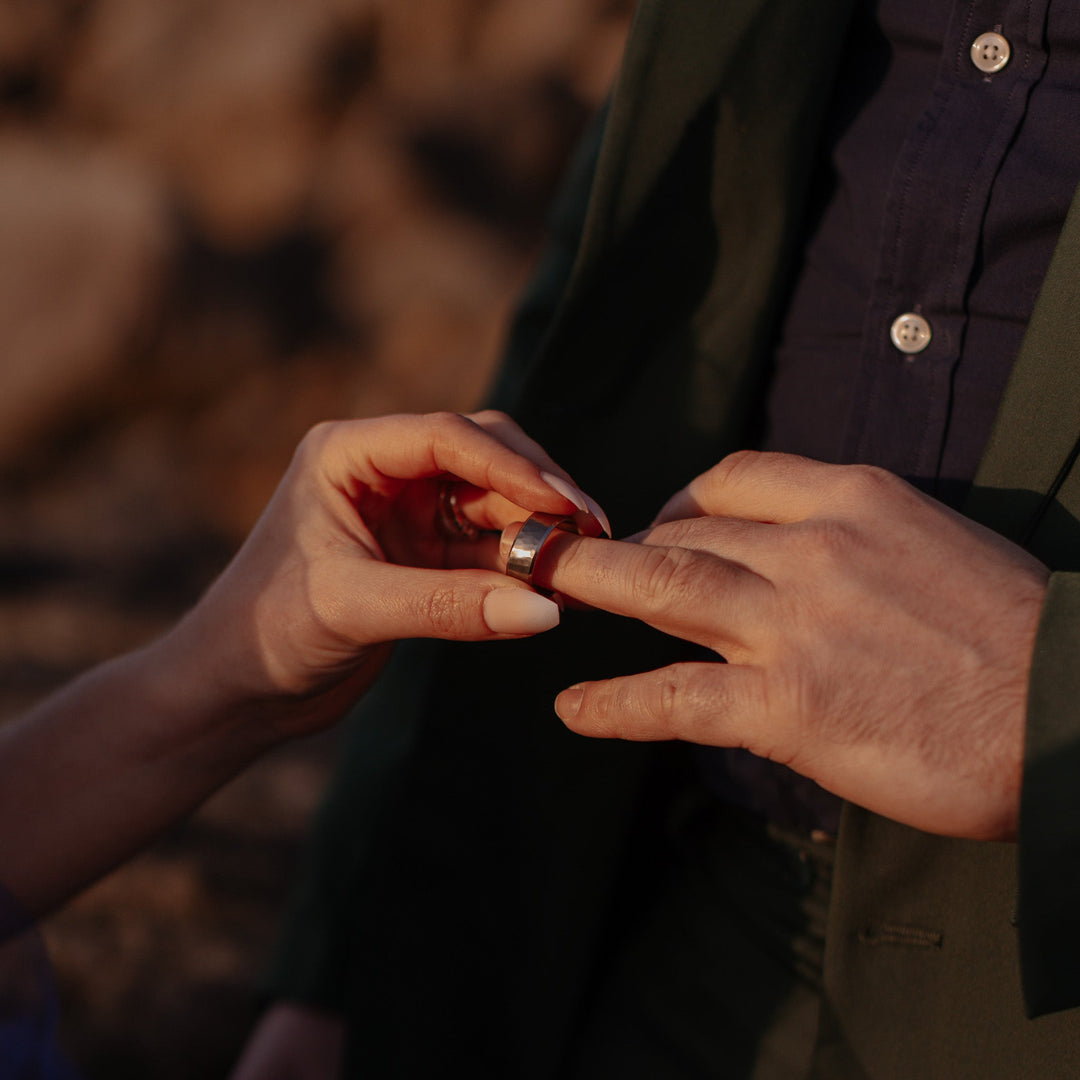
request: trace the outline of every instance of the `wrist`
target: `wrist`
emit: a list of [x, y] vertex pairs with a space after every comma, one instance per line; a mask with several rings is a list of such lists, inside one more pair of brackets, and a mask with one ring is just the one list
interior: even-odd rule
[[324, 729], [337, 720], [367, 689], [391, 650], [389, 643], [371, 650], [364, 665], [344, 666], [338, 674], [326, 673], [320, 678], [301, 678], [266, 654], [265, 631], [260, 629], [255, 618], [246, 618], [227, 604], [216, 602], [213, 590], [170, 631], [143, 651], [158, 681], [160, 694], [168, 699], [174, 712], [183, 714], [183, 722], [191, 738], [228, 736], [239, 748], [249, 746], [255, 755], [285, 740]]
[[252, 671], [253, 667], [228, 635], [210, 631], [196, 609], [160, 638], [124, 659], [133, 667], [153, 704], [149, 714], [162, 718], [157, 726], [161, 751], [183, 745], [226, 743], [233, 748], [229, 756], [253, 758], [281, 740], [275, 725], [265, 721], [273, 702]]

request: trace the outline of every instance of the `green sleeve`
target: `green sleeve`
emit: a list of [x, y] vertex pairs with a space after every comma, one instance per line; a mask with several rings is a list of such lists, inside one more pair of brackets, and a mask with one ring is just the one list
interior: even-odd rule
[[1051, 578], [1035, 646], [1030, 686], [1020, 826], [1019, 873], [1019, 927], [1025, 999], [1030, 1016], [1080, 1006], [1080, 573], [1054, 573]]

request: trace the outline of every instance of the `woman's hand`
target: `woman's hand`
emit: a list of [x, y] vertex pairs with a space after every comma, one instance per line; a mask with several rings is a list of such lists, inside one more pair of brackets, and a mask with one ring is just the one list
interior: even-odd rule
[[[482, 640], [530, 635], [558, 624], [557, 605], [497, 571], [497, 531], [532, 511], [578, 516], [594, 534], [600, 529], [585, 497], [539, 447], [504, 415], [488, 412], [470, 418], [450, 413], [323, 424], [307, 434], [274, 496], [244, 546], [206, 596], [163, 645], [222, 702], [236, 708], [254, 705], [291, 735], [329, 723], [372, 682], [385, 658], [387, 642], [411, 636]], [[440, 488], [452, 482], [461, 529], [441, 525]], [[483, 531], [477, 539], [465, 538], [472, 527]]]
[[889, 473], [864, 467], [826, 465], [787, 455], [746, 453], [730, 456], [670, 501], [657, 525], [628, 544], [559, 536], [549, 542], [535, 577], [538, 583], [707, 647], [729, 662], [684, 664], [620, 679], [582, 684], [561, 693], [555, 707], [568, 726], [583, 734], [634, 739], [682, 739], [708, 745], [742, 747], [785, 764], [863, 806], [923, 830], [973, 838], [1006, 839], [1016, 834], [1027, 682], [1048, 569], [1021, 549], [944, 507]]
[[[31, 915], [47, 909], [136, 850], [164, 826], [186, 813], [273, 743], [326, 726], [340, 715], [376, 676], [389, 643], [398, 637], [425, 636], [471, 640], [524, 636], [555, 626], [560, 615], [554, 603], [492, 569], [497, 561], [497, 533], [466, 540], [473, 526], [493, 531], [532, 511], [578, 516], [587, 531], [601, 531], [587, 500], [533, 442], [501, 414], [485, 413], [470, 419], [453, 414], [396, 417], [320, 426], [305, 439], [265, 512], [241, 550], [194, 610], [161, 640], [87, 673], [0, 731], [0, 872], [11, 893]], [[441, 485], [454, 483], [458, 508], [439, 529]]]

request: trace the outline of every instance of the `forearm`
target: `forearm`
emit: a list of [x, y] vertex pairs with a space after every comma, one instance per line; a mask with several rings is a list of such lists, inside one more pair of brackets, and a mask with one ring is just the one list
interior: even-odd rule
[[185, 814], [273, 742], [273, 725], [260, 725], [251, 705], [241, 709], [220, 698], [183, 663], [183, 648], [173, 635], [93, 670], [0, 731], [0, 880], [32, 916], [45, 912], [137, 850], [171, 821]]
[[324, 729], [369, 688], [395, 639], [425, 636], [465, 640], [494, 640], [527, 636], [556, 626], [559, 611], [553, 602], [485, 567], [488, 547], [468, 533], [439, 527], [440, 491], [448, 484], [468, 495], [473, 530], [497, 530], [534, 507], [550, 514], [581, 514], [600, 531], [584, 496], [529, 438], [505, 416], [486, 412], [473, 418], [444, 414], [320, 425], [306, 437], [268, 507], [238, 554], [189, 615], [158, 642], [89, 673], [0, 732], [0, 880], [32, 916], [41, 913], [133, 852], [168, 823], [187, 812], [274, 742]]

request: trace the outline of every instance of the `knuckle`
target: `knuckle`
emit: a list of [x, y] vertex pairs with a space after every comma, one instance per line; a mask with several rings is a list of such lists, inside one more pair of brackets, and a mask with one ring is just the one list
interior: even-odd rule
[[432, 634], [438, 637], [453, 638], [463, 636], [468, 630], [472, 623], [470, 616], [473, 609], [468, 597], [463, 596], [460, 591], [452, 586], [444, 586], [435, 589], [422, 600], [422, 615]]
[[660, 729], [670, 734], [674, 731], [681, 701], [683, 700], [685, 689], [685, 675], [680, 667], [664, 669], [657, 680], [653, 705], [654, 720]]
[[628, 695], [632, 695], [632, 699], [625, 702], [629, 710], [640, 719], [642, 732], [649, 738], [669, 739], [678, 738], [687, 722], [687, 705], [692, 688], [688, 685], [687, 670], [683, 665], [676, 664], [656, 671], [643, 679], [630, 681], [627, 686]]
[[299, 443], [297, 449], [297, 456], [306, 459], [316, 458], [323, 454], [327, 446], [337, 435], [342, 425], [337, 421], [322, 421], [309, 428]]
[[722, 486], [735, 483], [744, 478], [746, 474], [757, 468], [763, 456], [761, 452], [752, 450], [739, 450], [727, 455], [704, 475], [711, 485]]
[[471, 422], [459, 413], [449, 410], [440, 410], [427, 414], [426, 421], [431, 427], [438, 431], [451, 431], [466, 426], [472, 426]]
[[694, 687], [693, 677], [685, 665], [677, 664], [667, 668], [587, 686], [578, 712], [564, 723], [575, 733], [604, 738], [617, 738], [635, 741], [669, 740], [684, 736], [693, 717]]
[[700, 566], [700, 557], [690, 550], [682, 547], [646, 548], [642, 567], [634, 583], [634, 590], [649, 611], [665, 610], [680, 599], [692, 588]]
[[460, 454], [462, 447], [471, 443], [471, 436], [476, 433], [477, 427], [472, 421], [461, 414], [450, 410], [441, 410], [423, 415], [422, 421], [426, 428], [426, 436], [430, 447], [429, 451], [434, 467], [441, 471], [454, 471], [451, 467], [452, 460]]
[[895, 490], [899, 480], [895, 475], [880, 467], [867, 465], [842, 466], [842, 476], [835, 488], [845, 504], [857, 508], [879, 500]]
[[501, 410], [493, 409], [483, 409], [471, 415], [471, 419], [482, 425], [487, 424], [498, 425], [513, 424], [514, 422], [508, 413]]

